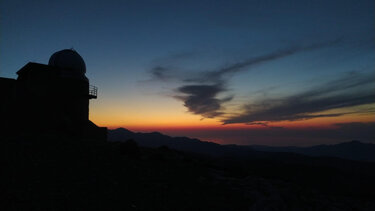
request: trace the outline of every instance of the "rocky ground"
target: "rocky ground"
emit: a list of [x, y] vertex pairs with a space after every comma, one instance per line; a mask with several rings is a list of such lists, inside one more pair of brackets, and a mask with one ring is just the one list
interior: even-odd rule
[[[305, 178], [303, 171], [294, 179], [265, 161], [239, 161], [229, 158], [213, 158], [202, 155], [180, 152], [165, 147], [157, 148], [139, 148], [133, 143], [101, 143], [84, 140], [51, 137], [33, 138], [26, 138], [20, 139], [7, 139], [1, 142], [1, 162], [3, 178], [0, 183], [3, 194], [1, 206], [8, 210], [375, 210], [374, 197], [366, 188], [373, 190], [373, 184], [364, 185], [359, 182], [353, 185], [352, 178], [347, 178], [348, 187], [339, 190], [335, 187], [340, 187], [346, 182], [330, 186], [330, 182], [321, 186], [305, 181], [311, 180], [311, 176], [307, 170]], [[325, 179], [320, 176], [318, 181]], [[326, 176], [333, 177], [335, 173]]]

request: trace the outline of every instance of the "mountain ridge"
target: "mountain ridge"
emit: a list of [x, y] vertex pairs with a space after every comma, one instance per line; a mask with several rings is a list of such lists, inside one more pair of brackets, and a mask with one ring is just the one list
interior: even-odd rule
[[212, 156], [230, 156], [245, 157], [251, 155], [257, 154], [257, 156], [264, 156], [256, 152], [273, 153], [292, 153], [316, 157], [334, 157], [344, 159], [359, 161], [370, 161], [375, 162], [375, 144], [361, 142], [357, 140], [331, 145], [325, 145], [325, 144], [307, 147], [287, 146], [289, 147], [278, 147], [259, 145], [237, 145], [233, 144], [227, 145], [221, 145], [216, 143], [204, 141], [195, 138], [183, 137], [173, 137], [157, 132], [144, 133], [138, 132], [133, 132], [124, 128], [119, 128], [108, 131], [108, 140], [114, 142], [122, 142], [131, 139], [137, 142], [139, 145], [147, 147], [155, 147], [166, 146], [173, 149], [205, 154]]

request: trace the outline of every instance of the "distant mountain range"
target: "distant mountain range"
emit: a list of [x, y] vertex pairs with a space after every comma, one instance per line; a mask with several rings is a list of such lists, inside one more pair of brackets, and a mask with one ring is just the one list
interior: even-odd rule
[[171, 137], [158, 132], [146, 133], [133, 132], [123, 128], [113, 129], [108, 131], [108, 140], [114, 142], [122, 142], [131, 139], [137, 142], [140, 146], [149, 147], [155, 147], [166, 146], [173, 149], [178, 150], [203, 154], [214, 156], [218, 156], [255, 157], [259, 157], [263, 158], [268, 157], [282, 156], [283, 158], [288, 157], [293, 160], [298, 154], [317, 157], [334, 157], [351, 160], [364, 161], [371, 161], [375, 162], [375, 144], [364, 143], [357, 141], [346, 142], [334, 145], [320, 145], [309, 147], [276, 147], [256, 145], [249, 146], [231, 145], [222, 145], [214, 143], [186, 137]]
[[172, 137], [162, 134], [158, 132], [144, 133], [136, 133], [126, 129], [122, 128], [111, 130], [108, 131], [108, 140], [114, 142], [121, 142], [126, 141], [131, 139], [137, 142], [140, 146], [149, 147], [155, 147], [166, 146], [172, 149], [184, 151], [197, 153], [206, 154], [213, 156], [223, 156], [228, 155], [239, 154], [246, 155], [252, 149], [240, 147], [236, 145], [226, 146], [228, 145], [222, 145], [210, 142], [207, 142], [196, 139], [185, 137]]

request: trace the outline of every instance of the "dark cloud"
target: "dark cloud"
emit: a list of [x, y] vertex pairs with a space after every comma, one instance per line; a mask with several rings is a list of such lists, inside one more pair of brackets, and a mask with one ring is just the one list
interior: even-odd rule
[[218, 69], [213, 71], [208, 72], [196, 78], [190, 78], [184, 80], [187, 82], [212, 82], [225, 80], [225, 76], [231, 75], [242, 71], [246, 71], [250, 68], [254, 66], [286, 57], [298, 53], [305, 51], [309, 51], [322, 48], [331, 46], [337, 44], [342, 39], [338, 39], [333, 41], [323, 43], [319, 43], [306, 46], [297, 46], [288, 48], [273, 52], [263, 55], [249, 58], [243, 61], [232, 64]]
[[151, 73], [153, 79], [161, 80], [164, 81], [170, 78], [171, 77], [167, 74], [168, 72], [170, 70], [164, 67], [158, 66], [155, 67], [150, 70], [150, 74]]
[[347, 107], [375, 103], [375, 96], [373, 75], [364, 75], [357, 73], [353, 73], [340, 79], [335, 80], [314, 89], [303, 92], [299, 94], [281, 99], [266, 99], [256, 103], [249, 104], [244, 106], [245, 110], [242, 114], [225, 119], [223, 124], [240, 123], [252, 123], [260, 121], [282, 121], [286, 120], [291, 121], [321, 117], [333, 117], [348, 114], [348, 112], [325, 114], [314, 114], [316, 113], [323, 112], [332, 109], [346, 108]]
[[184, 72], [188, 71], [177, 67], [178, 65], [177, 64], [184, 61], [189, 60], [195, 59], [198, 55], [197, 52], [180, 52], [182, 53], [177, 53], [169, 54], [168, 56], [154, 60], [152, 63], [154, 63], [153, 67], [149, 70], [150, 76], [151, 74], [151, 79], [146, 81], [166, 81], [175, 80], [180, 81], [187, 77]]
[[178, 88], [177, 92], [183, 94], [175, 97], [183, 101], [185, 106], [187, 107], [189, 112], [196, 114], [201, 115], [206, 118], [212, 118], [224, 114], [221, 112], [222, 106], [221, 104], [225, 102], [230, 101], [233, 97], [228, 97], [221, 99], [217, 99], [217, 95], [225, 90], [223, 84], [217, 83], [218, 84], [206, 85], [188, 85]]
[[248, 122], [250, 123], [246, 123], [246, 125], [257, 125], [261, 126], [268, 127], [268, 123], [264, 122]]
[[[153, 78], [159, 80], [165, 80], [173, 78], [179, 80], [185, 84], [176, 89], [177, 94], [176, 98], [183, 101], [189, 112], [208, 118], [216, 117], [222, 115], [223, 103], [230, 101], [233, 97], [227, 97], [223, 99], [218, 99], [217, 96], [226, 91], [223, 84], [227, 84], [231, 76], [240, 72], [249, 70], [254, 66], [262, 64], [286, 57], [301, 52], [308, 51], [331, 46], [338, 43], [341, 40], [337, 40], [329, 42], [314, 44], [306, 46], [297, 46], [273, 52], [263, 55], [249, 58], [241, 62], [239, 62], [223, 67], [217, 68], [216, 70], [205, 72], [201, 72], [198, 76], [193, 73], [189, 75], [180, 75], [174, 74], [174, 76], [169, 75], [170, 69], [168, 64], [155, 66], [151, 71]], [[239, 120], [233, 119], [233, 121], [248, 122], [253, 122], [251, 121], [244, 121], [240, 119], [243, 118], [238, 116]], [[232, 120], [226, 120], [225, 123], [232, 123]], [[310, 118], [308, 117], [299, 117], [302, 118]]]

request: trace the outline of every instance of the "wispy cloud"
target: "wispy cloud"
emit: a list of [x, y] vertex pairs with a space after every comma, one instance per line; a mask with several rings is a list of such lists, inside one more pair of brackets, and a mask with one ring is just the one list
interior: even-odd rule
[[337, 109], [373, 103], [375, 103], [375, 93], [373, 89], [375, 84], [374, 75], [355, 73], [351, 73], [351, 74], [341, 78], [329, 82], [313, 89], [291, 96], [281, 99], [265, 99], [259, 102], [248, 104], [244, 106], [244, 113], [223, 120], [223, 124], [242, 123], [271, 122], [274, 121], [291, 121], [316, 118], [321, 117], [333, 117], [348, 114], [353, 112], [342, 112], [338, 113], [318, 114], [333, 109]]
[[[154, 79], [165, 81], [171, 79], [176, 79], [184, 84], [176, 89], [176, 99], [183, 101], [189, 112], [199, 115], [206, 118], [211, 118], [223, 115], [223, 104], [232, 100], [234, 96], [228, 96], [221, 98], [217, 97], [221, 94], [226, 92], [227, 90], [226, 86], [232, 76], [241, 72], [252, 70], [253, 67], [259, 65], [276, 60], [302, 52], [333, 46], [341, 41], [338, 39], [333, 41], [303, 46], [295, 46], [261, 55], [259, 56], [251, 57], [242, 61], [221, 67], [214, 70], [201, 72], [197, 75], [171, 75], [170, 72], [178, 72], [178, 69], [171, 71], [169, 64], [160, 64], [151, 69], [150, 73], [151, 73]], [[254, 122], [252, 121], [242, 120], [243, 116], [239, 117], [233, 117], [233, 119], [228, 119], [223, 122], [227, 124], [237, 121], [247, 123]], [[306, 116], [303, 118], [311, 118]]]
[[187, 107], [189, 112], [200, 115], [206, 118], [212, 118], [224, 114], [221, 111], [222, 107], [222, 103], [230, 101], [233, 97], [226, 97], [222, 99], [218, 99], [217, 96], [219, 93], [225, 91], [223, 84], [219, 83], [209, 85], [189, 85], [183, 86], [178, 88], [177, 92], [180, 93], [176, 97], [184, 102], [184, 106]]
[[335, 45], [341, 41], [341, 39], [337, 39], [329, 42], [320, 43], [304, 46], [295, 46], [280, 50], [276, 51], [266, 54], [254, 57], [251, 57], [242, 61], [226, 66], [219, 68], [216, 70], [206, 72], [198, 77], [188, 78], [184, 80], [187, 82], [197, 82], [201, 83], [222, 81], [223, 80], [228, 80], [225, 77], [244, 71], [250, 71], [251, 67], [269, 62], [299, 53], [301, 52], [314, 50]]
[[153, 67], [150, 71], [151, 74], [154, 80], [155, 79], [165, 81], [169, 79], [170, 79], [170, 77], [172, 76], [168, 75], [169, 69], [165, 67], [157, 66], [155, 67]]

